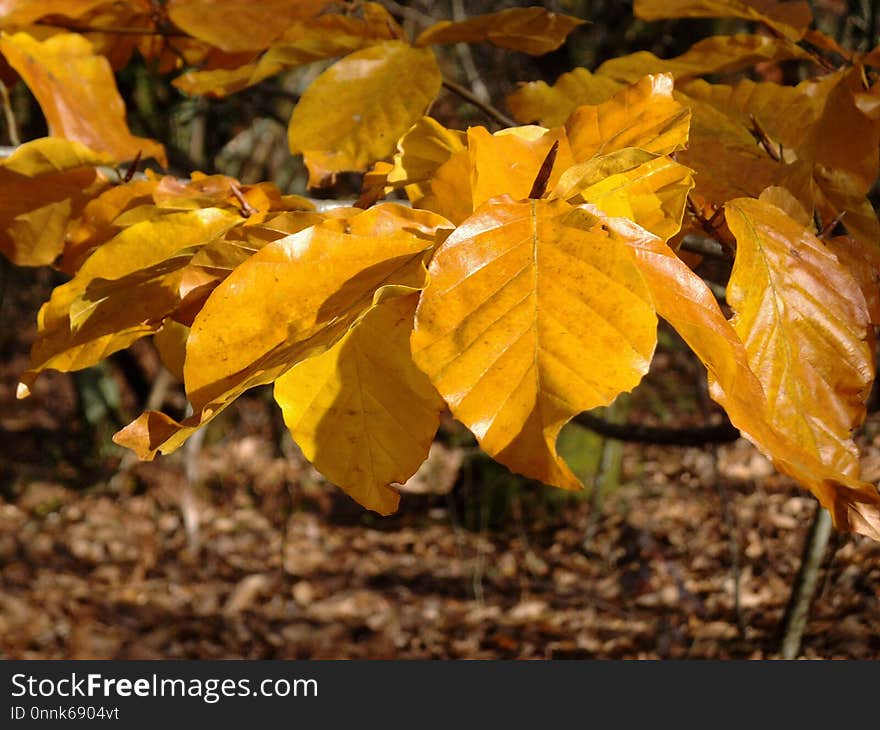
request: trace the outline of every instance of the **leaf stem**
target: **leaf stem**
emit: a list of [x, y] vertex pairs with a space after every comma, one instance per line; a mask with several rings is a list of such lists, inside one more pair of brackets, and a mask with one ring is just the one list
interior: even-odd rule
[[483, 101], [467, 88], [451, 80], [444, 78], [442, 82], [443, 87], [460, 97], [477, 108], [494, 121], [504, 127], [512, 127], [517, 126], [516, 121], [506, 115], [491, 104]]
[[8, 90], [5, 84], [0, 81], [0, 98], [7, 127], [8, 138], [11, 146], [17, 147], [21, 144], [17, 121], [14, 115]]

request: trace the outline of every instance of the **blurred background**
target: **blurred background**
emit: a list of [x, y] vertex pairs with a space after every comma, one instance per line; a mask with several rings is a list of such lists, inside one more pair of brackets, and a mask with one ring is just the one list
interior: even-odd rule
[[[4, 260], [0, 268], [0, 658], [755, 658], [779, 656], [779, 629], [816, 503], [742, 440], [682, 447], [620, 442], [570, 424], [559, 447], [588, 487], [575, 495], [521, 479], [482, 455], [468, 431], [446, 417], [426, 466], [404, 486], [401, 513], [386, 519], [365, 511], [314, 472], [291, 441], [268, 389], [252, 389], [179, 452], [151, 463], [136, 463], [109, 440], [148, 405], [181, 415], [185, 406], [184, 391], [164, 374], [152, 345], [146, 339], [87, 372], [42, 375], [31, 398], [17, 402], [14, 390], [36, 332], [36, 312], [63, 276], [50, 270], [16, 268]], [[223, 173], [249, 183], [270, 179], [286, 192], [343, 200], [358, 196], [360, 176], [344, 174], [333, 188], [306, 192], [306, 168], [286, 150], [287, 121], [299, 95], [325, 66], [319, 63], [283, 74], [223, 100], [186, 98], [150, 65], [136, 59], [117, 75], [133, 132], [165, 143], [174, 174]], [[634, 19], [630, 2], [554, 0], [544, 6], [589, 20], [558, 51], [536, 58], [484, 45], [439, 47], [444, 73], [499, 109], [519, 81], [553, 80], [576, 65], [593, 69], [609, 58], [640, 50], [673, 57], [704, 36], [745, 30], [738, 21], [699, 20], [646, 23]], [[834, 535], [801, 650], [806, 657], [880, 658], [880, 545], [861, 537]], [[608, 422], [670, 429], [718, 423], [722, 416], [708, 398], [704, 370], [672, 332], [664, 329], [651, 373], [637, 390], [597, 416]], [[816, 25], [852, 49], [877, 47], [880, 3], [866, 0], [814, 0]], [[535, 2], [383, 1], [412, 36], [431, 23]], [[478, 108], [443, 90], [430, 112], [447, 126], [492, 125]], [[23, 140], [46, 135], [45, 122], [28, 90], [20, 83], [11, 94]], [[866, 481], [880, 480], [880, 417], [873, 413], [858, 435]], [[757, 67], [755, 78], [792, 81], [796, 69]]]

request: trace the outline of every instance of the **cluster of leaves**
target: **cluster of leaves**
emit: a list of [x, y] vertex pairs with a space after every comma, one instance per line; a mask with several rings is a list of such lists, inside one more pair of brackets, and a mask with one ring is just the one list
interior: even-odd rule
[[[24, 144], [0, 165], [2, 251], [17, 264], [57, 266], [71, 276], [40, 310], [38, 338], [18, 392], [25, 397], [41, 370], [79, 370], [150, 334], [168, 368], [183, 379], [193, 415], [181, 421], [147, 411], [114, 437], [144, 458], [173, 451], [250, 387], [271, 383], [292, 436], [316, 467], [360, 503], [383, 514], [397, 508], [395, 485], [412, 475], [426, 456], [445, 408], [470, 429], [486, 452], [513, 471], [566, 489], [582, 486], [555, 450], [559, 431], [577, 413], [605, 405], [637, 385], [651, 364], [660, 316], [676, 329], [707, 368], [712, 395], [743, 434], [830, 510], [838, 527], [880, 539], [880, 494], [861, 479], [852, 431], [862, 422], [875, 373], [874, 327], [880, 323], [880, 224], [866, 195], [877, 177], [880, 134], [880, 52], [853, 54], [813, 29], [807, 3], [763, 0], [635, 0], [641, 18], [736, 17], [758, 24], [753, 34], [704, 38], [678, 58], [659, 59], [646, 51], [608, 61], [593, 72], [579, 67], [550, 84], [525, 83], [506, 101], [520, 127], [452, 130], [425, 114], [443, 83], [432, 45], [483, 41], [535, 55], [555, 49], [581, 20], [529, 7], [431, 26], [411, 42], [391, 16], [375, 2], [199, 0], [6, 2], [0, 53], [38, 98], [53, 136]], [[102, 168], [144, 154], [163, 160], [160, 144], [130, 136], [112, 73], [135, 50], [165, 67], [186, 70], [173, 83], [188, 93], [223, 96], [297, 65], [339, 57], [305, 91], [289, 123], [290, 150], [304, 155], [312, 186], [328, 184], [339, 171], [365, 172], [359, 207], [316, 211], [306, 199], [283, 195], [271, 184], [244, 186], [227, 177], [194, 175], [190, 182], [156, 175], [112, 182]], [[716, 240], [733, 260], [726, 292], [729, 319], [681, 244], [693, 235]], [[703, 77], [791, 60], [812, 74], [795, 86], [742, 79], [733, 84], [709, 83]], [[410, 203], [379, 202], [402, 189]]]

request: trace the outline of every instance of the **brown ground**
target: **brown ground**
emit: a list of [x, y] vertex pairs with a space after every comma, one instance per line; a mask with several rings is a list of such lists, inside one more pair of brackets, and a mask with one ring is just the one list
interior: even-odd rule
[[[622, 485], [607, 497], [589, 550], [582, 547], [590, 503], [535, 486], [517, 489], [501, 510], [480, 498], [482, 468], [471, 467], [471, 488], [455, 487], [451, 495], [407, 495], [401, 515], [387, 520], [363, 514], [321, 480], [288, 445], [286, 457], [277, 446], [277, 431], [260, 395], [244, 399], [225, 426], [191, 462], [200, 473], [198, 486], [186, 488], [184, 454], [141, 465], [107, 484], [119, 457], [85, 454], [84, 430], [77, 420], [69, 376], [46, 377], [31, 400], [15, 403], [12, 390], [34, 328], [28, 325], [47, 284], [45, 276], [20, 273], [3, 311], [0, 427], [0, 657], [15, 658], [656, 658], [776, 657], [776, 634], [815, 501], [778, 475], [744, 442], [712, 450], [626, 447]], [[880, 545], [863, 538], [843, 536], [829, 561], [803, 645], [805, 657], [880, 658]], [[880, 478], [880, 419], [873, 416], [864, 433], [866, 478]], [[734, 609], [738, 573], [740, 613]]]

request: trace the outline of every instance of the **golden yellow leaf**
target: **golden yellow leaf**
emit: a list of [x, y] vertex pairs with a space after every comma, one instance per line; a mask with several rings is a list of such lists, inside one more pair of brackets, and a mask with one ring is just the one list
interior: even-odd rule
[[621, 90], [607, 101], [596, 106], [581, 106], [572, 113], [565, 126], [575, 161], [582, 161], [599, 154], [607, 154], [627, 147], [638, 147], [656, 154], [667, 154], [683, 148], [687, 144], [690, 116], [690, 111], [673, 99], [673, 79], [669, 74], [647, 75], [632, 85]]
[[421, 33], [415, 42], [418, 47], [439, 44], [489, 42], [500, 47], [519, 51], [534, 55], [543, 55], [559, 48], [572, 30], [585, 22], [578, 18], [552, 12], [540, 7], [512, 8], [488, 14], [475, 16], [462, 21], [442, 21], [431, 26]]
[[657, 312], [675, 328], [708, 369], [711, 396], [724, 408], [734, 425], [784, 472], [815, 493], [825, 507], [830, 510], [838, 527], [859, 532], [880, 540], [880, 497], [873, 486], [842, 474], [820, 461], [817, 455], [790, 438], [787, 430], [777, 431], [771, 420], [772, 407], [758, 378], [752, 370], [745, 346], [720, 309], [717, 302], [705, 283], [688, 268], [665, 243], [644, 231], [626, 219], [605, 219], [606, 227], [624, 237], [634, 252], [639, 269], [650, 290]]
[[656, 156], [636, 148], [626, 148], [615, 153], [592, 159], [569, 168], [562, 176], [554, 194], [573, 204], [592, 203], [608, 216], [628, 218], [666, 242], [680, 231], [689, 192], [694, 187], [693, 171], [665, 156]]
[[771, 186], [764, 189], [759, 196], [759, 200], [770, 204], [781, 210], [798, 223], [814, 233], [812, 211], [807, 211], [796, 197], [787, 188], [776, 186]]
[[144, 158], [153, 157], [163, 165], [167, 164], [163, 146], [156, 141], [131, 135], [125, 119], [125, 107], [117, 89], [109, 62], [95, 53], [90, 43], [80, 35], [69, 33], [55, 35], [42, 42], [25, 33], [0, 36], [0, 50], [8, 62], [21, 76], [38, 101], [47, 121], [51, 135], [77, 141], [98, 152], [106, 153], [118, 161], [131, 160], [139, 154]]
[[158, 330], [163, 319], [177, 304], [178, 273], [199, 247], [222, 235], [240, 221], [235, 215], [216, 209], [205, 209], [164, 215], [126, 228], [88, 257], [72, 280], [54, 290], [49, 301], [41, 307], [38, 318], [38, 336], [32, 347], [30, 368], [20, 377], [19, 396], [25, 398], [39, 373], [49, 368], [62, 371], [78, 370], [95, 364], [111, 353], [126, 347], [136, 340]]
[[11, 155], [0, 162], [0, 251], [18, 265], [37, 266], [54, 264], [64, 248], [66, 230], [72, 218], [80, 213], [90, 196], [97, 194], [108, 182], [94, 167], [107, 164], [110, 160], [107, 156], [94, 152], [75, 142], [60, 139], [42, 138], [22, 145]]
[[[777, 145], [781, 144], [784, 149], [795, 150], [803, 145], [816, 116], [816, 105], [813, 99], [803, 88], [787, 86], [767, 82], [759, 83], [744, 79], [734, 85], [714, 84], [698, 79], [679, 85], [680, 89], [691, 104], [697, 101], [710, 105], [745, 130], [751, 129], [756, 122], [770, 141]], [[706, 134], [711, 134], [712, 123], [718, 117], [713, 117], [706, 125], [709, 129]], [[700, 114], [699, 110], [694, 110], [694, 117]], [[780, 109], [785, 109], [786, 113], [780, 115]]]
[[759, 35], [737, 35], [733, 36], [713, 36], [699, 41], [683, 54], [672, 59], [661, 59], [649, 52], [642, 51], [608, 60], [599, 67], [596, 73], [619, 81], [631, 83], [649, 73], [671, 73], [677, 80], [710, 74], [731, 73], [763, 63], [798, 59], [811, 60], [809, 54], [788, 39]]
[[104, 5], [109, 5], [108, 0], [4, 0], [0, 9], [0, 26], [4, 27], [21, 26], [32, 24], [51, 15], [56, 15], [74, 19], [79, 18]]
[[514, 201], [503, 197], [490, 200], [458, 228], [437, 251], [430, 265], [430, 282], [420, 299], [411, 346], [416, 364], [427, 373], [456, 418], [471, 429], [486, 452], [516, 472], [563, 488], [578, 489], [581, 483], [557, 455], [555, 443], [562, 426], [579, 412], [610, 403], [619, 393], [633, 388], [647, 370], [656, 341], [656, 319], [647, 289], [626, 246], [589, 215], [559, 200]]
[[528, 198], [542, 165], [554, 143], [558, 143], [556, 158], [548, 179], [548, 187], [552, 189], [557, 183], [561, 172], [572, 165], [574, 160], [563, 128], [549, 130], [535, 126], [509, 128], [491, 135], [484, 127], [473, 127], [468, 130], [467, 137], [471, 176], [471, 213], [489, 199], [503, 195], [508, 195], [516, 200]]
[[141, 458], [152, 458], [158, 449], [165, 453], [175, 450], [201, 425], [213, 418], [246, 389], [271, 382], [297, 363], [327, 350], [373, 305], [377, 291], [407, 293], [424, 285], [425, 272], [423, 260], [448, 222], [430, 212], [413, 210], [394, 204], [381, 204], [350, 218], [330, 220], [265, 245], [230, 274], [212, 293], [195, 319], [189, 335], [184, 373], [187, 392], [195, 413], [181, 424], [161, 414], [147, 412], [116, 435], [113, 440], [136, 451]]
[[164, 321], [160, 330], [154, 334], [152, 339], [164, 367], [179, 381], [183, 382], [183, 368], [185, 356], [185, 348], [190, 328], [169, 318]]
[[275, 381], [274, 394], [292, 436], [305, 455], [326, 478], [339, 486], [360, 504], [381, 514], [389, 514], [396, 510], [400, 495], [388, 485], [404, 482], [415, 473], [428, 454], [444, 404], [426, 376], [413, 363], [409, 344], [418, 293], [383, 302], [370, 309], [352, 329], [327, 352], [299, 363]]
[[327, 14], [295, 22], [257, 59], [233, 68], [225, 67], [188, 72], [175, 79], [173, 84], [187, 93], [223, 97], [253, 85], [282, 71], [321, 60], [339, 57], [381, 41], [395, 39], [395, 25], [385, 10], [373, 3], [365, 3], [364, 18], [332, 14]]
[[392, 153], [399, 138], [421, 117], [440, 89], [441, 75], [431, 49], [417, 49], [399, 41], [386, 41], [349, 55], [322, 73], [303, 94], [291, 118], [288, 137], [291, 153], [302, 153], [310, 173], [310, 185], [318, 185], [342, 171], [365, 170], [371, 163]]
[[851, 438], [851, 431], [865, 419], [865, 404], [874, 376], [874, 356], [868, 344], [870, 319], [859, 284], [831, 251], [809, 231], [768, 202], [742, 198], [726, 203], [726, 221], [737, 242], [737, 254], [726, 297], [735, 314], [733, 326], [744, 343], [751, 367], [765, 390], [769, 409], [765, 416], [771, 426], [843, 479], [858, 477], [858, 451]]
[[551, 87], [543, 81], [530, 82], [523, 84], [505, 100], [507, 105], [516, 120], [524, 124], [540, 124], [546, 127], [554, 127], [563, 125], [573, 111], [578, 107], [584, 105], [598, 105], [610, 99], [621, 87], [621, 83], [606, 76], [595, 75], [586, 69], [579, 67], [560, 76]]
[[159, 181], [152, 179], [144, 180], [133, 180], [128, 183], [110, 187], [88, 201], [79, 218], [75, 219], [68, 228], [61, 266], [64, 272], [73, 275], [92, 251], [116, 235], [121, 229], [115, 220], [128, 209], [151, 204], [152, 194]]
[[166, 5], [168, 16], [175, 25], [190, 35], [225, 51], [261, 50], [268, 47], [293, 23], [315, 16], [330, 4], [331, 0], [261, 0], [257, 2], [243, 2], [239, 0], [170, 0]]
[[425, 116], [418, 120], [408, 132], [397, 142], [397, 152], [394, 156], [392, 168], [387, 173], [387, 183], [394, 185], [408, 185], [424, 182], [430, 178], [437, 169], [455, 153], [467, 148], [467, 135], [463, 132], [446, 128], [432, 118]]
[[801, 0], [634, 0], [634, 12], [637, 17], [647, 20], [694, 17], [737, 18], [759, 22], [779, 33], [793, 40], [800, 40], [813, 19], [809, 3]]
[[471, 154], [469, 150], [465, 149], [451, 155], [424, 184], [414, 184], [406, 187], [407, 195], [414, 206], [437, 213], [457, 225], [466, 219], [473, 211], [472, 200], [473, 196], [471, 179], [472, 171]]

